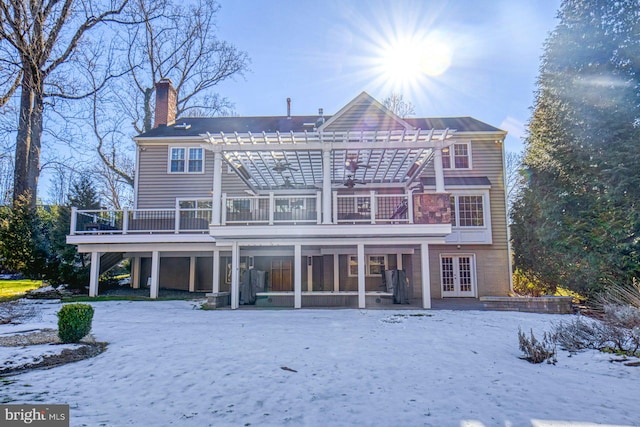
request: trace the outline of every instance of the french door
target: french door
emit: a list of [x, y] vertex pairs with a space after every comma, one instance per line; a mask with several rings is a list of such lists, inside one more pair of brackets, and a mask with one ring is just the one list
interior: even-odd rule
[[475, 297], [476, 294], [474, 255], [441, 255], [441, 288], [443, 297]]

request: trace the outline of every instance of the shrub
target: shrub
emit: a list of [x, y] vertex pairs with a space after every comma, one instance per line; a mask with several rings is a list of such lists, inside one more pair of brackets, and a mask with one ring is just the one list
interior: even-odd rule
[[537, 297], [547, 295], [554, 295], [556, 291], [556, 286], [546, 284], [532, 275], [531, 274], [527, 275], [522, 269], [516, 269], [512, 275], [513, 283], [513, 290], [515, 294], [522, 296], [530, 296]]
[[58, 336], [63, 343], [75, 343], [79, 341], [90, 332], [93, 318], [94, 310], [91, 305], [78, 303], [68, 304], [63, 306], [58, 313]]
[[535, 337], [532, 330], [531, 330], [529, 339], [519, 328], [518, 334], [520, 350], [525, 354], [521, 358], [536, 364], [546, 361], [550, 364], [555, 364], [557, 361], [555, 356], [556, 354], [556, 347], [551, 337], [545, 332], [542, 341], [538, 341]]

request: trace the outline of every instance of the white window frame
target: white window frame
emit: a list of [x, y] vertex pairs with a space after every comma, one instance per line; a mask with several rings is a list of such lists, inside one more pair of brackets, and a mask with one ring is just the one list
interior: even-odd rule
[[[463, 142], [457, 141], [448, 146], [448, 153], [442, 152], [443, 160], [446, 156], [449, 160], [449, 168], [443, 163], [443, 169], [448, 170], [468, 170], [472, 169], [472, 151], [471, 142], [469, 141]], [[464, 168], [457, 168], [455, 165], [455, 145], [466, 145], [467, 151], [468, 167]]]
[[[192, 197], [193, 198], [186, 197], [188, 198], [176, 198], [176, 209], [182, 212], [193, 212], [195, 217], [199, 218], [203, 216], [197, 214], [202, 211], [206, 212], [212, 210], [212, 198]], [[194, 202], [195, 208], [182, 208], [180, 204], [184, 202]], [[205, 203], [209, 204], [209, 207], [200, 206]]]
[[[451, 189], [447, 189], [452, 197], [456, 197], [456, 202], [454, 207], [455, 212], [452, 211], [452, 233], [446, 237], [446, 243], [451, 244], [460, 244], [464, 243], [473, 244], [492, 244], [492, 227], [491, 218], [490, 189]], [[483, 226], [458, 226], [459, 214], [458, 196], [482, 196], [483, 210]], [[453, 218], [455, 215], [456, 224], [453, 224]]]
[[[482, 194], [458, 194], [452, 193], [450, 197], [454, 198], [455, 202], [452, 208], [452, 228], [457, 229], [485, 228], [490, 220], [487, 218], [486, 201], [486, 197]], [[481, 198], [482, 204], [482, 225], [460, 225], [460, 221], [461, 217], [460, 212], [460, 206], [459, 199], [462, 197], [477, 197]], [[453, 222], [455, 218], [455, 225]]]
[[[170, 174], [205, 174], [205, 151], [202, 147], [196, 146], [168, 146], [168, 157], [167, 172]], [[184, 150], [184, 169], [181, 171], [172, 171], [172, 164], [173, 154], [174, 150]], [[202, 164], [201, 170], [197, 171], [189, 171], [189, 165], [191, 160], [191, 150], [198, 150], [202, 153], [201, 159], [198, 159]]]
[[[374, 264], [371, 263], [371, 257], [384, 257], [384, 266], [383, 270], [388, 269], [388, 255], [378, 254], [366, 254], [365, 257], [365, 277], [380, 277], [380, 273], [372, 274], [371, 272], [371, 268]], [[358, 259], [357, 255], [349, 255], [347, 261], [348, 277], [357, 277], [357, 265]], [[351, 270], [352, 260], [355, 262], [356, 271], [354, 274]]]

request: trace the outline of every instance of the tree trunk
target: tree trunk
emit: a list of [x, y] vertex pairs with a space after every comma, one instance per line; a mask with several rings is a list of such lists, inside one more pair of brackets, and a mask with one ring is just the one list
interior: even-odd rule
[[43, 125], [43, 87], [37, 80], [31, 70], [24, 70], [21, 88], [21, 98], [18, 130], [16, 142], [13, 199], [14, 203], [22, 196], [29, 197], [31, 206], [35, 207], [37, 195], [37, 188], [40, 169], [40, 163], [41, 141]]

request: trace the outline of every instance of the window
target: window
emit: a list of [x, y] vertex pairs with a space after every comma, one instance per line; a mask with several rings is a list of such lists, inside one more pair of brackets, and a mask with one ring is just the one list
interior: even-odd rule
[[447, 148], [443, 149], [442, 158], [443, 168], [448, 169], [470, 169], [470, 143], [456, 143]]
[[194, 147], [170, 147], [170, 167], [169, 169], [171, 173], [203, 173], [203, 149]]
[[[369, 255], [365, 257], [365, 276], [380, 276], [387, 267], [387, 255]], [[348, 277], [357, 277], [358, 273], [358, 257], [355, 255], [349, 255], [349, 266]]]
[[485, 225], [484, 218], [484, 199], [482, 195], [452, 195], [450, 199], [451, 201], [451, 223], [453, 227], [482, 227]]

